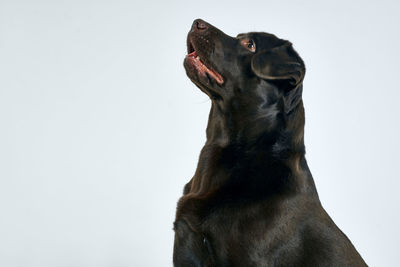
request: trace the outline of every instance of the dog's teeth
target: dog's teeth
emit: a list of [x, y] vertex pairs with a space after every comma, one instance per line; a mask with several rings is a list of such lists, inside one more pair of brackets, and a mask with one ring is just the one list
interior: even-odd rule
[[197, 56], [196, 59], [199, 60], [200, 60], [199, 56]]

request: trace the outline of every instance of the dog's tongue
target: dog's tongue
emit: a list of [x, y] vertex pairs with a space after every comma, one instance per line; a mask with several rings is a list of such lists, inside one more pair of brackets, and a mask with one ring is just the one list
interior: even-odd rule
[[196, 52], [196, 51], [193, 52], [187, 55], [188, 58], [191, 58], [193, 63], [195, 67], [199, 72], [204, 74], [207, 73], [214, 79], [218, 82], [216, 83], [222, 84], [224, 80], [223, 79], [221, 75], [217, 72], [213, 70], [208, 68], [200, 59]]
[[186, 56], [190, 57], [196, 57], [197, 55], [196, 51], [194, 51]]

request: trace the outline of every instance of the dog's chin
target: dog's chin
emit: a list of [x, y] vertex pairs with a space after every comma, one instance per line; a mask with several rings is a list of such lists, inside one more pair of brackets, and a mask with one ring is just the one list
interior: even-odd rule
[[219, 100], [222, 99], [222, 95], [218, 92], [219, 90], [215, 88], [220, 86], [209, 74], [205, 72], [199, 72], [197, 68], [190, 62], [190, 59], [186, 58], [185, 57], [184, 65], [186, 72], [187, 75], [194, 84], [203, 92], [208, 95], [211, 99], [215, 100]]

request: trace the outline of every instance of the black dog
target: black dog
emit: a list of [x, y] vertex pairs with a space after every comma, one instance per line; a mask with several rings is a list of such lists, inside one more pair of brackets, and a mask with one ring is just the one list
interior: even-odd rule
[[304, 112], [302, 100], [302, 83], [305, 73], [304, 63], [288, 41], [280, 39], [271, 34], [251, 32], [232, 38], [211, 25], [201, 20], [195, 20], [187, 39], [188, 54], [184, 62], [187, 75], [212, 101], [207, 130], [207, 141], [201, 152], [197, 169], [194, 176], [184, 188], [184, 194], [179, 201], [174, 225], [175, 239], [173, 260], [175, 266], [264, 266], [367, 266], [349, 240], [335, 224], [322, 207], [305, 158], [304, 137]]

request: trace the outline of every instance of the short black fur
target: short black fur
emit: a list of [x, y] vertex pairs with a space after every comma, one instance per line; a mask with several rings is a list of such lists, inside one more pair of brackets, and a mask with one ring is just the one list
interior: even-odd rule
[[[183, 195], [179, 201], [174, 225], [175, 235], [173, 262], [175, 267], [192, 266], [227, 266], [367, 266], [349, 240], [334, 223], [322, 207], [305, 157], [304, 138], [304, 110], [302, 100], [303, 81], [305, 73], [304, 63], [288, 41], [280, 39], [271, 34], [253, 32], [231, 37], [202, 20], [195, 20], [188, 35], [188, 53], [195, 53], [207, 68], [197, 66], [194, 58], [186, 57], [184, 64], [188, 76], [212, 101], [207, 130], [207, 140], [200, 154], [198, 165], [193, 178], [186, 184]], [[223, 82], [217, 80], [218, 74], [223, 78]]]

